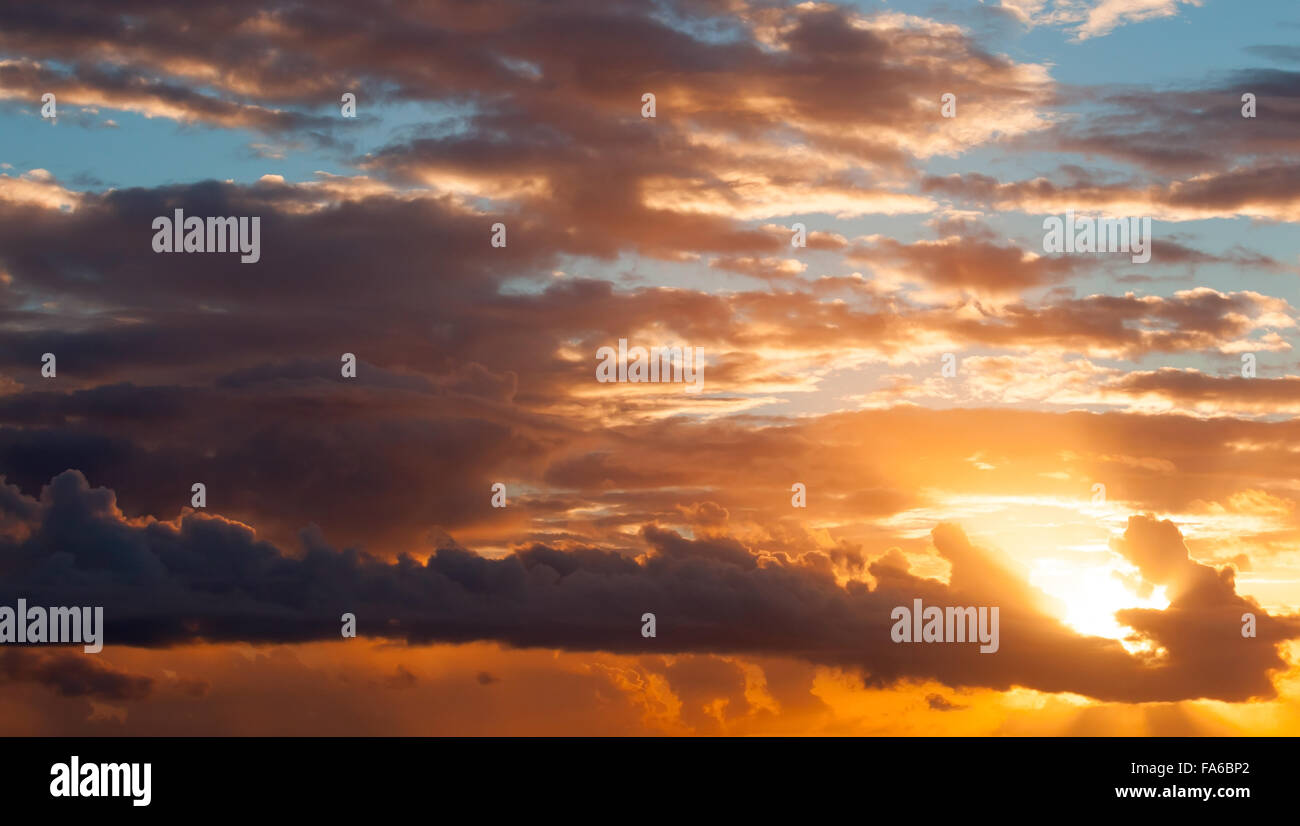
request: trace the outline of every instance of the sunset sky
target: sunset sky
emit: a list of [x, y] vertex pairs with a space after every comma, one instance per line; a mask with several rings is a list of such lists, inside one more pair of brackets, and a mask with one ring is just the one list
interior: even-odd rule
[[[1300, 362], [1300, 7], [1290, 0], [944, 0], [776, 3], [745, 0], [518, 0], [177, 4], [91, 1], [0, 5], [0, 604], [104, 606], [106, 648], [0, 646], [0, 735], [559, 735], [566, 734], [1139, 735], [1300, 734]], [[917, 600], [936, 606], [999, 606], [1001, 649], [892, 642], [890, 610]], [[188, 216], [260, 216], [260, 256], [154, 253], [152, 221], [179, 208]], [[1152, 257], [1044, 252], [1044, 219], [1066, 215], [1151, 218]], [[597, 382], [598, 350], [619, 343], [700, 347], [704, 384]], [[356, 614], [358, 637], [340, 637], [342, 613]], [[356, 379], [341, 376], [341, 354], [357, 355]], [[206, 508], [190, 507], [193, 483], [206, 485]], [[57, 119], [41, 117], [43, 94], [56, 95]], [[1257, 636], [1242, 637], [1242, 614], [1257, 615]], [[345, 92], [356, 94], [356, 119], [340, 114]], [[656, 614], [656, 636], [642, 636], [642, 613]], [[57, 356], [57, 376], [42, 377], [43, 354]], [[492, 507], [493, 484], [505, 484], [507, 507]], [[943, 94], [956, 95], [956, 117], [941, 116]]]

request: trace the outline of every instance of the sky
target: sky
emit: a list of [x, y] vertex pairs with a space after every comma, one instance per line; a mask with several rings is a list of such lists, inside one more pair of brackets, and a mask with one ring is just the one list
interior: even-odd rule
[[[1294, 351], [1300, 268], [1300, 10], [1282, 0], [1024, 0], [798, 3], [705, 0], [231, 3], [198, 7], [132, 2], [13, 3], [0, 8], [0, 605], [103, 606], [106, 647], [0, 646], [0, 733], [7, 735], [1264, 735], [1300, 733], [1299, 371]], [[923, 606], [998, 608], [999, 645], [896, 640], [895, 609]], [[257, 219], [258, 253], [161, 250], [156, 221], [175, 215]], [[1051, 218], [1149, 220], [1149, 261], [1128, 251], [1062, 252], [1045, 243]], [[697, 382], [603, 382], [604, 351], [620, 344], [698, 352]]]

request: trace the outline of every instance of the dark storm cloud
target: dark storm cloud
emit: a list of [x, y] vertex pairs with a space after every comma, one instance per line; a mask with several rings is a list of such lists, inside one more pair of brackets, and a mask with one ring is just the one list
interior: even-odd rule
[[[877, 585], [837, 584], [827, 561], [814, 554], [800, 560], [760, 559], [729, 536], [689, 539], [649, 524], [641, 534], [651, 553], [637, 561], [593, 548], [562, 559], [538, 546], [495, 560], [446, 544], [422, 564], [406, 556], [391, 564], [352, 551], [338, 552], [305, 535], [303, 555], [289, 557], [244, 526], [213, 517], [187, 516], [175, 524], [124, 521], [109, 490], [90, 488], [78, 472], [57, 476], [44, 491], [27, 538], [0, 543], [3, 599], [104, 606], [108, 644], [167, 645], [196, 640], [300, 641], [337, 638], [342, 612], [356, 613], [360, 633], [417, 642], [495, 640], [511, 645], [637, 653], [646, 651], [727, 652], [783, 655], [860, 670], [871, 685], [911, 678], [940, 680], [948, 684], [1074, 692], [1106, 700], [1150, 701], [1210, 697], [1232, 701], [1273, 694], [1268, 671], [1282, 666], [1276, 644], [1300, 634], [1300, 619], [1272, 616], [1234, 593], [1231, 569], [1219, 571], [1189, 561], [1176, 527], [1135, 516], [1117, 549], [1136, 563], [1145, 579], [1171, 587], [1170, 612], [1128, 611], [1135, 627], [1168, 652], [1163, 659], [1130, 655], [1114, 640], [1078, 636], [1042, 611], [1042, 598], [995, 555], [971, 545], [959, 528], [942, 524], [933, 533], [934, 546], [953, 568], [949, 584], [917, 577], [887, 558], [870, 566]], [[928, 605], [997, 605], [1001, 611], [1001, 648], [993, 655], [979, 654], [975, 645], [896, 644], [890, 641], [891, 609], [919, 597]], [[639, 617], [644, 610], [657, 613], [659, 635], [650, 642], [639, 636]], [[1241, 610], [1259, 615], [1259, 638], [1240, 638]]]

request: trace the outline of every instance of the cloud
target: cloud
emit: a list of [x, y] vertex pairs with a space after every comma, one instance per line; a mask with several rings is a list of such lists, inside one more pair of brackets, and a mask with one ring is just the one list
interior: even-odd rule
[[[1216, 571], [1189, 561], [1173, 524], [1134, 517], [1117, 549], [1136, 563], [1146, 581], [1171, 587], [1171, 612], [1130, 611], [1120, 614], [1168, 655], [1165, 662], [1129, 655], [1116, 641], [1076, 635], [1041, 609], [1045, 602], [996, 555], [972, 546], [958, 526], [942, 524], [933, 530], [934, 547], [952, 566], [947, 585], [880, 562], [869, 566], [876, 585], [837, 582], [825, 557], [765, 558], [728, 536], [692, 540], [650, 524], [641, 530], [648, 552], [639, 559], [593, 548], [568, 555], [538, 545], [494, 560], [455, 546], [440, 547], [423, 565], [406, 556], [390, 564], [353, 551], [336, 552], [307, 535], [302, 556], [288, 557], [241, 524], [191, 513], [172, 523], [124, 519], [110, 491], [90, 488], [81, 474], [67, 471], [45, 488], [29, 538], [0, 546], [6, 596], [104, 606], [108, 644], [167, 645], [199, 640], [298, 641], [335, 638], [340, 612], [353, 611], [367, 633], [415, 642], [493, 640], [516, 646], [633, 653], [645, 647], [636, 621], [643, 609], [657, 612], [660, 650], [781, 655], [860, 670], [870, 684], [886, 685], [902, 679], [934, 679], [953, 686], [1026, 687], [1132, 701], [1273, 696], [1267, 672], [1281, 666], [1275, 645], [1300, 633], [1300, 619], [1274, 616], [1234, 593], [1231, 570]], [[998, 605], [1001, 610], [1001, 650], [987, 659], [972, 647], [899, 646], [889, 640], [890, 610], [918, 598], [931, 605]], [[1238, 634], [1241, 608], [1259, 612], [1259, 638], [1246, 643]], [[1190, 635], [1212, 631], [1193, 647]]]
[[1082, 259], [1044, 256], [1034, 251], [997, 243], [987, 238], [953, 235], [934, 241], [920, 241], [909, 244], [888, 238], [881, 239], [872, 245], [850, 252], [848, 259], [869, 263], [886, 272], [894, 270], [899, 278], [914, 279], [936, 287], [970, 288], [984, 292], [1016, 294], [1029, 287], [1046, 285], [1059, 282], [1082, 265]]
[[1300, 376], [1267, 377], [1215, 376], [1192, 369], [1161, 368], [1154, 371], [1136, 371], [1118, 378], [1110, 384], [1110, 389], [1135, 397], [1161, 401], [1180, 407], [1216, 413], [1259, 414], [1274, 414], [1300, 411]]
[[1071, 29], [1075, 40], [1080, 41], [1109, 34], [1118, 27], [1132, 23], [1176, 16], [1183, 5], [1200, 6], [1202, 0], [1000, 0], [1000, 8], [1005, 9], [1023, 23], [1031, 26], [1046, 25], [1067, 27]]
[[39, 684], [64, 697], [82, 697], [116, 701], [143, 700], [151, 695], [155, 682], [152, 678], [116, 670], [94, 657], [76, 653], [60, 653], [22, 648], [8, 648], [0, 653], [0, 683], [30, 682]]
[[967, 706], [953, 704], [940, 694], [931, 694], [926, 696], [926, 703], [932, 710], [941, 711], [952, 711], [965, 709]]
[[1006, 183], [978, 173], [926, 177], [921, 187], [926, 193], [936, 193], [999, 210], [1014, 210], [1037, 215], [1063, 214], [1068, 210], [1114, 216], [1145, 216], [1155, 220], [1177, 222], [1240, 217], [1292, 222], [1300, 219], [1300, 196], [1296, 195], [1300, 169], [1291, 164], [1260, 163], [1168, 182], [1137, 185], [1084, 182], [1059, 182], [1043, 177]]
[[227, 128], [247, 128], [268, 132], [303, 131], [328, 127], [338, 122], [331, 118], [277, 110], [255, 105], [237, 103], [200, 93], [182, 84], [163, 82], [128, 70], [81, 66], [72, 71], [59, 71], [32, 60], [0, 60], [0, 99], [39, 101], [44, 93], [54, 91], [59, 106], [65, 109], [70, 106], [91, 108], [102, 107], [136, 113], [150, 118], [162, 117], [183, 122], [200, 121]]
[[[182, 123], [185, 145], [206, 129], [257, 182], [207, 180], [103, 189], [114, 164], [84, 172], [15, 157], [0, 181], [0, 543], [15, 583], [65, 598], [55, 582], [114, 605], [117, 639], [179, 653], [285, 642], [297, 653], [337, 639], [339, 613], [357, 611], [365, 634], [402, 642], [485, 640], [590, 658], [591, 671], [553, 686], [614, 703], [600, 730], [719, 731], [799, 706], [812, 726], [834, 698], [875, 691], [963, 726], [975, 713], [939, 715], [953, 686], [976, 713], [984, 691], [1020, 686], [1128, 701], [1269, 696], [1281, 641], [1292, 637], [1285, 555], [1300, 537], [1288, 458], [1299, 450], [1289, 338], [1295, 314], [1283, 274], [1297, 270], [1265, 225], [1240, 244], [1216, 226], [1158, 233], [1149, 276], [1107, 259], [1040, 254], [1031, 216], [1073, 209], [1179, 220], [1294, 220], [1295, 72], [1254, 68], [1162, 86], [1061, 86], [1048, 62], [996, 53], [979, 34], [944, 20], [820, 4], [444, 1], [358, 12], [348, 3], [265, 5], [239, 0], [207, 9], [124, 14], [94, 5], [0, 9], [0, 75], [10, 118], [30, 120], [45, 86], [87, 124], [120, 110]], [[1033, 507], [1052, 512], [1053, 530], [992, 541], [1018, 555], [1073, 560], [1086, 546], [1124, 571], [1124, 588], [1147, 595], [1193, 582], [1166, 610], [1132, 614], [1133, 641], [1083, 637], [1057, 619], [1058, 608], [981, 547], [994, 520]], [[995, 662], [884, 645], [890, 601], [1001, 601], [1008, 641]], [[670, 385], [597, 385], [593, 354], [618, 340], [699, 345], [706, 353], [705, 393], [689, 397]], [[152, 254], [150, 221], [179, 207], [191, 215], [260, 215], [263, 260]], [[364, 670], [356, 685], [392, 687], [389, 698], [497, 696], [533, 680], [488, 657], [441, 681], [410, 659]], [[1186, 9], [1187, 3], [1019, 0], [1002, 4], [1026, 24], [1061, 26], [1079, 41]], [[1190, 649], [1190, 628], [1236, 629], [1241, 590], [1269, 607], [1261, 637]], [[1178, 543], [1146, 523], [1176, 521], [1187, 565], [1159, 584], [1122, 561], [1178, 555]], [[198, 695], [207, 684], [162, 680], [152, 694], [161, 730], [184, 717], [157, 695]], [[643, 609], [659, 611], [662, 658], [648, 656], [636, 620]], [[1120, 552], [1100, 549], [1132, 512], [1142, 516]], [[341, 90], [357, 91], [362, 122], [342, 121], [336, 108]], [[261, 667], [311, 683], [321, 674], [267, 658]], [[793, 677], [755, 676], [746, 657], [784, 663]], [[1261, 118], [1240, 118], [1240, 90], [1259, 93]], [[1259, 379], [1238, 379], [1241, 353], [1259, 355]], [[209, 512], [188, 509], [193, 482], [207, 484]], [[940, 118], [938, 95], [958, 93], [958, 118]], [[792, 482], [808, 485], [809, 508], [788, 507]], [[1088, 508], [1093, 482], [1106, 483], [1109, 506]], [[39, 375], [45, 352], [58, 354], [58, 380]], [[339, 376], [342, 352], [358, 356], [358, 377]], [[489, 506], [494, 483], [508, 486], [509, 508]], [[808, 247], [790, 246], [793, 222], [807, 224]], [[508, 247], [488, 243], [495, 222], [509, 226]], [[958, 355], [959, 376], [938, 374], [944, 353]], [[657, 117], [639, 116], [644, 92], [657, 95]], [[118, 705], [104, 705], [94, 723], [116, 725]], [[1230, 563], [1252, 576], [1196, 573]]]

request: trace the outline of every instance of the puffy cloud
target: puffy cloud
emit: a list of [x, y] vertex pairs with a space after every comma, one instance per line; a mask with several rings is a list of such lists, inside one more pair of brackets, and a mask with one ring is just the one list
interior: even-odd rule
[[[5, 595], [103, 606], [109, 644], [165, 645], [198, 640], [300, 641], [334, 638], [342, 612], [353, 612], [368, 633], [416, 642], [494, 640], [517, 646], [634, 653], [644, 648], [637, 621], [642, 610], [653, 609], [659, 617], [657, 647], [683, 652], [716, 652], [795, 656], [821, 664], [859, 669], [871, 685], [906, 679], [934, 679], [953, 686], [1026, 687], [1132, 701], [1271, 696], [1268, 670], [1282, 666], [1275, 645], [1300, 633], [1300, 619], [1274, 616], [1234, 593], [1231, 570], [1218, 571], [1189, 561], [1175, 526], [1135, 517], [1116, 548], [1135, 562], [1145, 580], [1171, 588], [1170, 612], [1124, 611], [1121, 616], [1164, 652], [1162, 661], [1128, 654], [1116, 641], [1077, 635], [1041, 609], [1045, 603], [1005, 560], [971, 544], [959, 527], [944, 524], [933, 529], [934, 547], [952, 568], [948, 583], [916, 576], [903, 567], [878, 562], [870, 567], [874, 588], [852, 580], [841, 586], [819, 554], [784, 560], [756, 553], [730, 536], [692, 539], [650, 524], [641, 533], [649, 552], [639, 559], [593, 548], [565, 554], [541, 545], [492, 560], [450, 543], [439, 548], [422, 564], [405, 556], [390, 564], [353, 551], [335, 552], [307, 535], [302, 557], [289, 557], [242, 525], [216, 517], [187, 515], [172, 523], [124, 519], [110, 491], [90, 488], [79, 472], [62, 473], [44, 490], [30, 537], [1, 547]], [[899, 645], [890, 640], [891, 610], [919, 598], [927, 605], [992, 605], [1001, 608], [1001, 646], [996, 656], [981, 655], [974, 646]], [[1260, 613], [1260, 637], [1245, 643], [1237, 625], [1242, 608]]]
[[1075, 39], [1080, 41], [1107, 35], [1120, 26], [1143, 21], [1177, 16], [1185, 5], [1200, 6], [1202, 0], [1000, 0], [1000, 8], [1005, 9], [1020, 21], [1031, 26], [1043, 25], [1062, 26], [1070, 29]]

